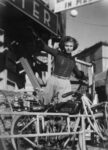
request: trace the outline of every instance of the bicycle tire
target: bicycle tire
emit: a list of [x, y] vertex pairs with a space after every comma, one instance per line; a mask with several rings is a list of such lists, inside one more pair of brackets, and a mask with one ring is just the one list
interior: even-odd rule
[[[26, 126], [28, 125], [26, 123], [28, 123], [28, 122], [26, 122], [27, 121], [27, 119], [29, 120], [29, 119], [31, 119], [31, 116], [24, 116], [24, 115], [15, 116], [13, 120], [12, 127], [11, 127], [11, 135], [18, 135], [19, 134], [20, 135], [20, 134], [27, 134], [26, 132], [28, 132], [29, 135], [29, 132], [32, 132], [31, 129], [28, 128], [30, 126], [31, 127], [31, 126], [34, 126], [34, 124], [32, 125], [32, 124], [29, 124], [28, 127], [25, 127]], [[33, 146], [35, 147], [36, 146], [36, 143], [34, 142], [35, 138], [32, 139], [32, 138], [31, 139], [28, 137], [25, 138], [25, 137], [22, 137], [22, 138], [13, 138], [11, 139], [13, 147], [15, 150], [20, 150], [21, 146], [23, 147], [23, 143], [20, 143], [20, 142], [24, 142], [25, 143], [25, 141], [28, 141], [26, 142], [26, 146], [28, 146], [29, 148], [30, 144], [31, 144], [31, 148]], [[21, 121], [25, 121], [23, 122], [24, 123], [24, 126], [22, 127], [22, 129], [20, 129], [20, 131], [18, 131], [19, 129], [18, 129], [18, 122], [20, 126]], [[22, 131], [22, 133], [19, 132], [24, 129], [24, 132]], [[27, 144], [27, 142], [29, 142], [29, 144]], [[26, 129], [27, 131], [25, 131]], [[21, 144], [21, 145], [18, 145]], [[25, 127], [25, 129], [24, 128]], [[33, 123], [33, 122], [32, 122]], [[28, 129], [29, 129], [29, 130]], [[34, 132], [34, 131], [33, 132]], [[35, 131], [36, 132], [36, 131]]]

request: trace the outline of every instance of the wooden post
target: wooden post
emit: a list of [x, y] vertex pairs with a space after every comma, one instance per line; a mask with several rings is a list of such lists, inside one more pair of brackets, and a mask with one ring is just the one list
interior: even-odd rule
[[[51, 56], [52, 55], [48, 54], [48, 74], [47, 79], [51, 74], [51, 66], [52, 68], [51, 61]], [[48, 42], [48, 46], [51, 47], [52, 47], [52, 42], [51, 38]]]
[[106, 92], [107, 102], [108, 100], [108, 69], [106, 73], [105, 84], [105, 94]]
[[93, 64], [92, 66], [88, 68], [88, 72], [89, 80], [89, 93], [93, 95], [91, 96], [94, 97], [95, 93], [95, 82], [94, 75], [94, 71]]
[[[1, 72], [0, 73], [0, 80], [1, 78], [0, 84], [0, 88], [3, 89], [7, 90], [7, 70], [6, 69]], [[0, 29], [0, 42], [3, 42], [4, 43], [4, 30]], [[2, 46], [0, 46], [0, 53], [2, 53], [6, 50], [8, 49], [4, 48], [4, 45]], [[4, 65], [5, 65], [5, 64], [4, 63]]]

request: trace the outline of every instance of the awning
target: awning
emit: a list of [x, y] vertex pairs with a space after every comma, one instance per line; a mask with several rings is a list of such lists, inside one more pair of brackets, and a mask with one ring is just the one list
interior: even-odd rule
[[55, 35], [57, 35], [57, 18], [56, 14], [55, 14], [51, 11], [39, 0], [3, 0], [1, 1], [7, 5], [10, 5], [18, 10], [30, 18], [34, 21], [39, 24], [44, 28], [50, 32]]

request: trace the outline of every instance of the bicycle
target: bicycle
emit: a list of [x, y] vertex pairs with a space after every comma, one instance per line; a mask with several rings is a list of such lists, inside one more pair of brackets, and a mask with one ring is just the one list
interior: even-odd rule
[[[76, 142], [77, 136], [81, 129], [81, 116], [79, 115], [85, 115], [86, 129], [89, 125], [92, 129], [101, 139], [105, 140], [105, 137], [104, 137], [102, 124], [100, 124], [99, 119], [96, 118], [95, 115], [96, 114], [98, 109], [94, 107], [93, 109], [92, 104], [92, 103], [86, 94], [82, 94], [78, 91], [74, 92], [70, 92], [63, 95], [64, 96], [72, 95], [72, 97], [74, 97], [75, 104], [72, 100], [67, 102], [57, 104], [53, 105], [51, 104], [47, 106], [41, 106], [37, 107], [37, 111], [35, 108], [35, 112], [37, 112], [37, 114], [33, 113], [25, 116], [23, 115], [18, 116], [14, 119], [11, 130], [11, 134], [16, 135], [22, 135], [20, 138], [13, 138], [12, 141], [14, 149], [17, 149], [17, 143], [18, 139], [20, 139], [20, 144], [27, 145], [25, 146], [30, 146], [30, 145], [35, 148], [42, 147], [49, 147], [47, 146], [63, 148], [69, 146], [73, 147], [73, 142]], [[76, 108], [73, 112], [72, 107], [72, 105]], [[84, 107], [79, 107], [82, 105]], [[68, 106], [70, 107], [66, 107], [66, 105]], [[77, 116], [74, 115], [77, 114]]]

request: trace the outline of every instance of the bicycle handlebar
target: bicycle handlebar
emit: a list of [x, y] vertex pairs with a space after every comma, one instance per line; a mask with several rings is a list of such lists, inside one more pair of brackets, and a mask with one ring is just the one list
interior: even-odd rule
[[78, 91], [73, 92], [75, 91], [69, 91], [71, 92], [68, 92], [62, 95], [62, 98], [65, 98], [69, 96], [74, 94], [74, 95], [78, 94], [76, 95], [83, 95]]
[[[81, 95], [79, 96], [83, 95], [78, 91], [69, 91], [71, 92], [64, 93], [62, 96], [62, 98], [65, 98], [69, 96], [74, 94], [75, 95]], [[87, 87], [88, 83], [87, 85], [87, 81], [83, 80], [80, 80], [78, 81], [72, 81], [70, 82], [74, 82], [78, 84], [78, 83], [82, 85], [86, 85]]]

